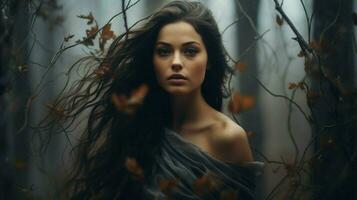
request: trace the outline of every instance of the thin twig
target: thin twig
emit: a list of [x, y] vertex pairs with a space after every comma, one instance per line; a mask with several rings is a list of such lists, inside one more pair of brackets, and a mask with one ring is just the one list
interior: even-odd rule
[[259, 79], [254, 76], [251, 75], [252, 78], [256, 80], [259, 85], [267, 92], [271, 95], [275, 97], [282, 98], [288, 101], [294, 105], [299, 110], [306, 120], [307, 121], [309, 122], [310, 120], [308, 116], [303, 110], [300, 105], [293, 100], [287, 97], [287, 96], [276, 94], [269, 90]]
[[124, 23], [125, 33], [125, 40], [129, 39], [128, 38], [128, 25], [126, 12], [127, 8], [125, 6], [125, 0], [120, 1], [122, 2], [122, 10]]
[[311, 53], [313, 53], [313, 51], [309, 46], [297, 29], [283, 10], [281, 6], [278, 2], [277, 0], [274, 0], [275, 5], [275, 9], [280, 13], [283, 18], [288, 24], [295, 34], [300, 45], [301, 46], [306, 50]]
[[229, 28], [237, 23], [241, 20], [241, 17], [237, 17], [239, 18], [235, 20], [230, 24], [226, 27], [224, 29], [221, 33], [222, 36]]

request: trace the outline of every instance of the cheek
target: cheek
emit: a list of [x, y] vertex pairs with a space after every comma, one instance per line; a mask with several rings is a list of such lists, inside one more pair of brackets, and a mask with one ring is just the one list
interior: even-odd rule
[[204, 81], [206, 70], [207, 63], [207, 59], [203, 58], [201, 60], [197, 62], [197, 63], [193, 69], [192, 74], [194, 78], [195, 76], [195, 81], [201, 83]]
[[195, 79], [195, 82], [203, 82], [205, 75], [206, 70], [205, 66], [201, 66], [197, 67], [193, 70], [192, 75]]

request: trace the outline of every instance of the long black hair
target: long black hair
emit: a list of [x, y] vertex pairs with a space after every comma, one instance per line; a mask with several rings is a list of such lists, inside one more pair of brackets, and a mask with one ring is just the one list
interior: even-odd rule
[[[154, 46], [159, 32], [164, 25], [175, 22], [183, 21], [192, 25], [202, 38], [208, 53], [208, 67], [202, 87], [202, 93], [205, 100], [209, 105], [217, 110], [221, 110], [222, 104], [222, 98], [228, 96], [225, 84], [230, 69], [227, 63], [227, 59], [218, 28], [210, 10], [199, 2], [173, 1], [164, 6], [148, 18], [142, 25], [119, 36], [111, 45], [107, 53], [94, 70], [90, 71], [81, 79], [76, 82], [68, 93], [59, 97], [54, 105], [61, 108], [64, 114], [61, 118], [61, 122], [71, 123], [82, 114], [89, 110], [86, 126], [78, 144], [74, 149], [77, 157], [67, 183], [71, 199], [90, 199], [94, 198], [105, 199], [139, 199], [142, 184], [152, 176], [152, 172], [155, 165], [155, 157], [160, 155], [160, 145], [164, 127], [171, 123], [170, 99], [167, 93], [158, 85], [154, 71], [153, 60]], [[137, 107], [134, 113], [120, 112], [113, 101], [113, 95], [117, 94], [130, 96], [135, 89], [143, 85], [147, 86], [149, 90], [144, 99], [141, 106]], [[136, 162], [132, 163], [130, 170], [125, 164], [128, 158], [134, 158]], [[133, 176], [133, 171], [142, 169], [141, 177]]]

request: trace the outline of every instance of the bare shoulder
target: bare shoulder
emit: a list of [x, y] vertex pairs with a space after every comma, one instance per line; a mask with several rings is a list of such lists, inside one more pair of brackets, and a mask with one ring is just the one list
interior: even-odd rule
[[221, 113], [220, 112], [220, 117], [225, 125], [220, 128], [222, 129], [216, 133], [221, 137], [221, 141], [225, 141], [226, 147], [226, 152], [223, 152], [227, 155], [226, 159], [230, 162], [237, 163], [241, 163], [253, 161], [253, 159], [247, 135], [243, 128], [236, 123], [227, 116]]

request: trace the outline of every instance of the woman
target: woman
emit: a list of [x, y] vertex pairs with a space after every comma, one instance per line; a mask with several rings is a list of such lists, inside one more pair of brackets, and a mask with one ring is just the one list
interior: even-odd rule
[[225, 199], [253, 199], [254, 180], [259, 164], [253, 161], [246, 134], [241, 127], [220, 112], [223, 98], [227, 95], [224, 87], [224, 83], [230, 70], [226, 58], [219, 31], [210, 11], [199, 2], [174, 1], [169, 3], [150, 17], [141, 28], [129, 31], [116, 39], [112, 44], [98, 68], [78, 82], [72, 89], [72, 93], [58, 100], [56, 105], [63, 108], [63, 122], [71, 122], [89, 107], [90, 111], [86, 128], [77, 147], [78, 159], [74, 166], [68, 185], [71, 199]]

